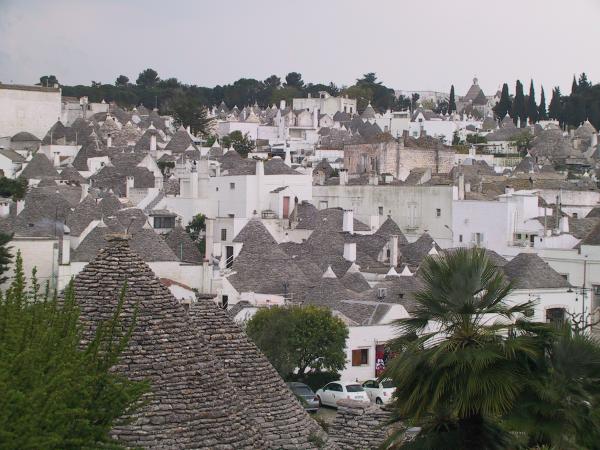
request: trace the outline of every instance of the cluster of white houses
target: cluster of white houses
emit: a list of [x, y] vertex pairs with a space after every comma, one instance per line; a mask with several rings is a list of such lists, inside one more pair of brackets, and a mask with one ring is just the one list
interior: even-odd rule
[[[476, 82], [460, 101], [463, 109], [478, 109], [484, 118], [462, 115], [438, 116], [426, 110], [376, 112], [370, 105], [359, 114], [354, 99], [321, 95], [271, 107], [220, 105], [211, 110], [219, 138], [238, 129], [256, 141], [257, 149], [244, 159], [233, 148], [221, 148], [218, 138], [210, 147], [183, 127], [174, 128], [171, 119], [141, 105], [130, 112], [111, 104], [61, 98], [59, 89], [0, 85], [0, 169], [5, 177], [27, 179], [29, 189], [24, 199], [0, 201], [0, 231], [13, 234], [12, 248], [21, 251], [28, 271], [35, 266], [39, 277], [60, 289], [90, 263], [116, 232], [130, 235], [129, 245], [179, 301], [194, 304], [199, 296], [210, 297], [240, 323], [248, 319], [258, 308], [292, 304], [314, 304], [330, 308], [350, 329], [344, 378], [362, 380], [380, 373], [389, 355], [386, 343], [396, 333], [391, 321], [411, 315], [415, 294], [422, 286], [418, 268], [425, 258], [458, 247], [481, 246], [514, 285], [510, 301], [537, 300], [534, 317], [540, 320], [560, 320], [581, 312], [590, 323], [598, 305], [595, 294], [600, 292], [600, 193], [596, 184], [597, 132], [588, 122], [569, 135], [550, 123], [521, 128], [506, 120], [499, 123], [487, 116], [491, 99], [483, 94]], [[489, 151], [474, 149], [462, 156], [446, 144], [455, 132], [487, 134]], [[184, 228], [198, 214], [206, 216], [204, 255]], [[508, 165], [506, 155], [514, 152], [514, 137], [529, 132], [534, 140], [528, 155]], [[577, 178], [567, 176], [567, 168], [580, 174]]]

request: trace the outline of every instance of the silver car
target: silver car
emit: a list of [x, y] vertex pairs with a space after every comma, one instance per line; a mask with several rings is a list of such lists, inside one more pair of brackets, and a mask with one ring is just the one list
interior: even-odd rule
[[316, 412], [319, 408], [319, 403], [318, 399], [315, 394], [310, 387], [303, 383], [297, 382], [287, 382], [287, 384], [290, 389], [296, 396], [304, 407], [306, 411], [311, 412]]

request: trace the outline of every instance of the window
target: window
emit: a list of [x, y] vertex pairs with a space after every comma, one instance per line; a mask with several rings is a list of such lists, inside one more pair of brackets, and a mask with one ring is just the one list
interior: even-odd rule
[[463, 236], [461, 233], [459, 236], [459, 242], [462, 243], [463, 241]]
[[378, 214], [381, 216], [383, 216], [384, 211], [383, 210], [383, 206], [379, 206], [378, 209]]
[[227, 229], [221, 229], [221, 241], [226, 241], [227, 239]]
[[358, 384], [348, 384], [350, 385], [346, 385], [346, 391], [350, 393], [359, 392], [363, 392], [364, 390], [362, 386]]
[[355, 349], [357, 350], [352, 350], [352, 366], [357, 366], [368, 365], [368, 360], [369, 350], [367, 349]]
[[474, 233], [473, 239], [473, 243], [478, 246], [482, 244], [484, 240], [484, 236], [483, 233]]
[[230, 189], [231, 190], [235, 190], [235, 183], [229, 183]]
[[227, 309], [228, 305], [228, 295], [222, 295], [222, 301], [221, 306], [223, 309]]
[[372, 380], [369, 380], [363, 384], [363, 387], [368, 388], [377, 388], [377, 387], [376, 383]]
[[332, 383], [327, 386], [327, 390], [339, 392], [343, 392], [343, 389], [341, 385], [337, 383]]
[[328, 207], [328, 202], [326, 201], [322, 201], [322, 199], [319, 203], [319, 209], [327, 209]]
[[154, 218], [154, 228], [157, 229], [161, 229], [174, 228], [175, 226], [175, 217], [163, 217], [157, 216], [155, 217]]
[[436, 208], [436, 217], [441, 217], [441, 210], [440, 208]]
[[578, 217], [578, 213], [573, 213], [572, 216], [573, 219], [577, 219]]
[[560, 323], [564, 321], [565, 319], [565, 309], [563, 308], [550, 308], [546, 310], [546, 322], [549, 323]]

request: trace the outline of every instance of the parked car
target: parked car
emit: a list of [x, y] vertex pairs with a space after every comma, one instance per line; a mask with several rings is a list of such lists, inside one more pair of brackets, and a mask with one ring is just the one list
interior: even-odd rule
[[331, 382], [316, 392], [320, 405], [325, 405], [337, 408], [337, 401], [344, 399], [350, 399], [360, 401], [369, 402], [369, 398], [362, 386], [356, 382], [348, 381], [334, 381], [336, 382]]
[[371, 379], [364, 382], [362, 386], [367, 394], [371, 402], [381, 405], [390, 402], [393, 394], [395, 390], [395, 388], [391, 380], [387, 379], [382, 380], [381, 382], [376, 379]]
[[287, 384], [290, 389], [299, 399], [301, 403], [304, 407], [306, 411], [312, 412], [316, 412], [319, 408], [319, 403], [318, 399], [315, 394], [310, 387], [303, 383], [297, 382], [289, 382], [285, 384]]

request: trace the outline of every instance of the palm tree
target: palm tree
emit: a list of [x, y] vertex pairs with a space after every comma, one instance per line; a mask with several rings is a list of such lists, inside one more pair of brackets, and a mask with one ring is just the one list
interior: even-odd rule
[[600, 440], [600, 348], [595, 340], [585, 333], [574, 332], [567, 323], [560, 328], [538, 334], [541, 347], [538, 358], [530, 362], [530, 374], [527, 378], [523, 392], [513, 408], [505, 418], [505, 424], [512, 429], [526, 434], [528, 438], [526, 444], [530, 447], [548, 446], [552, 448], [569, 449], [596, 449]]
[[425, 288], [415, 296], [416, 305], [410, 318], [396, 321], [401, 336], [393, 342], [392, 347], [400, 350], [400, 354], [390, 363], [385, 376], [392, 378], [397, 386], [394, 407], [397, 416], [423, 428], [414, 443], [406, 444], [403, 448], [425, 448], [477, 450], [506, 448], [513, 437], [499, 425], [498, 419], [512, 409], [515, 400], [522, 392], [529, 360], [536, 357], [540, 348], [531, 334], [522, 332], [523, 322], [521, 318], [527, 315], [533, 305], [529, 303], [509, 305], [505, 299], [511, 288], [503, 275], [487, 258], [484, 251], [479, 249], [459, 249], [438, 257], [429, 257], [420, 268]]

